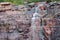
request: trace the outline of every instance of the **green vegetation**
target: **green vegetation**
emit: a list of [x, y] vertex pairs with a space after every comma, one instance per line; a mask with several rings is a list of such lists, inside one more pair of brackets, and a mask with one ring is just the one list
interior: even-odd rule
[[3, 0], [0, 0], [0, 2], [3, 2]]
[[23, 0], [2, 0], [4, 1], [0, 1], [1, 2], [12, 2], [12, 3], [17, 5], [22, 4], [23, 4]]
[[[0, 2], [11, 2], [17, 5], [22, 4], [25, 2], [23, 1], [32, 2], [38, 2], [42, 1], [40, 2], [44, 1], [48, 1], [46, 0], [0, 0]], [[50, 1], [60, 1], [60, 0], [47, 0]]]

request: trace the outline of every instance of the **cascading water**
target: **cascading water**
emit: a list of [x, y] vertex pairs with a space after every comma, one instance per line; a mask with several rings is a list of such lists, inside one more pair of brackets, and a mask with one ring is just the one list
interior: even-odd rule
[[38, 19], [37, 7], [35, 9], [35, 14], [34, 12], [31, 22], [32, 20], [32, 27], [31, 25], [32, 31], [32, 38], [33, 36], [32, 40], [38, 40], [38, 34], [36, 33], [37, 29], [36, 22], [39, 18]]

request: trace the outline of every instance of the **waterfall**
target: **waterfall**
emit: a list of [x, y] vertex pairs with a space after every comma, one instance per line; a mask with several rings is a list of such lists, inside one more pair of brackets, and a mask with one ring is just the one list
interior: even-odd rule
[[34, 12], [33, 16], [31, 20], [32, 22], [31, 26], [32, 32], [32, 38], [33, 36], [32, 40], [38, 40], [38, 36], [36, 32], [37, 28], [36, 30], [36, 22], [38, 19], [37, 6], [35, 9], [35, 14]]

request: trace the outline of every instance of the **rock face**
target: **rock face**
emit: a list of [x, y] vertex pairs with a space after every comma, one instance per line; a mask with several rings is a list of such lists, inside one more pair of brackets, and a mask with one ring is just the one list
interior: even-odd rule
[[[25, 9], [22, 7], [23, 8], [19, 10], [17, 9], [15, 7], [9, 3], [7, 3], [3, 2], [5, 3], [0, 3], [0, 40], [31, 40], [31, 36], [30, 38], [31, 34], [30, 32], [31, 20], [30, 22], [29, 18], [24, 12]], [[14, 11], [12, 8], [15, 8]]]
[[[52, 16], [53, 15], [46, 12], [45, 14], [44, 10], [39, 11], [42, 12], [40, 13], [26, 14], [26, 12], [24, 12], [28, 9], [23, 6], [21, 7], [22, 6], [17, 6], [10, 4], [12, 3], [6, 2], [7, 3], [4, 2], [2, 3], [0, 3], [0, 40], [60, 40], [59, 38], [60, 35], [59, 33], [60, 31], [59, 32], [58, 29], [59, 31], [60, 23], [60, 15], [59, 11], [58, 14], [56, 10], [55, 12], [57, 13], [53, 13], [55, 14]], [[58, 34], [58, 35], [56, 34], [55, 36], [55, 32], [54, 34], [55, 31], [57, 33], [57, 32], [58, 31]], [[57, 39], [56, 36], [57, 35], [58, 37]], [[43, 12], [43, 14], [41, 13]], [[56, 31], [54, 30], [57, 30], [57, 31]], [[56, 6], [55, 5], [55, 7], [56, 7]], [[54, 8], [54, 10], [55, 10], [55, 9]], [[46, 9], [46, 11], [47, 11], [47, 10]], [[51, 10], [50, 9], [50, 11], [51, 11]], [[58, 26], [58, 27], [57, 28], [57, 26]]]

